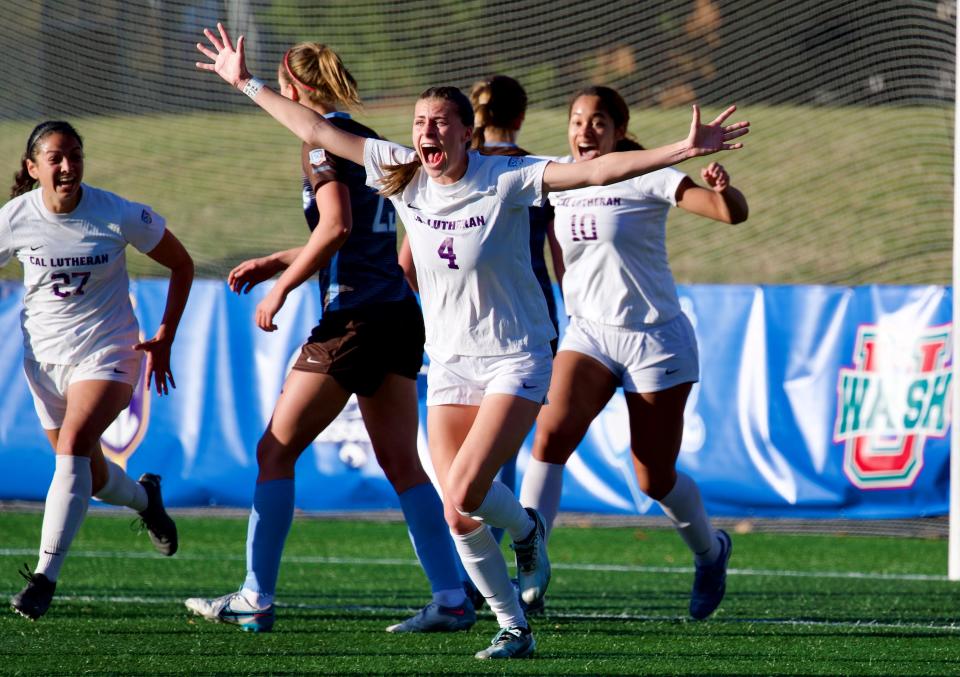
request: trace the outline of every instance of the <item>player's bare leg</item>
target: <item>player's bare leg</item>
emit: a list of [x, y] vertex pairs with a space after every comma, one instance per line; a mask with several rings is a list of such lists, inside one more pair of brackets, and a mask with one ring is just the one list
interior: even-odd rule
[[686, 383], [655, 393], [626, 393], [630, 421], [632, 449], [640, 489], [659, 503], [694, 556], [696, 572], [690, 603], [690, 615], [696, 619], [703, 619], [715, 610], [725, 595], [726, 568], [733, 547], [727, 532], [712, 529], [698, 489], [691, 477], [676, 471], [676, 461], [680, 451], [683, 429], [683, 412], [692, 384]]
[[552, 378], [546, 405], [541, 410], [537, 418], [532, 456], [524, 476], [520, 494], [521, 504], [535, 508], [543, 517], [548, 538], [559, 509], [563, 478], [563, 467], [583, 438], [592, 422], [614, 394], [617, 384], [615, 377], [607, 368], [591, 357], [574, 351], [560, 351], [554, 361]]
[[417, 449], [417, 435], [419, 424], [419, 408], [415, 380], [389, 373], [373, 396], [358, 397], [359, 407], [379, 464], [398, 496], [415, 551], [431, 585], [432, 600], [414, 616], [387, 628], [391, 632], [444, 632], [470, 629], [476, 620], [475, 608], [465, 593], [455, 550], [444, 520], [442, 502], [421, 463]]

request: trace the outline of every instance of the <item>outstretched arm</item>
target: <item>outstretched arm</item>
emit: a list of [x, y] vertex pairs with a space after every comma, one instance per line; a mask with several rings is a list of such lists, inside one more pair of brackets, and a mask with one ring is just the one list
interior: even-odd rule
[[266, 256], [246, 260], [237, 265], [229, 272], [227, 280], [229, 288], [237, 294], [248, 294], [253, 287], [271, 278], [278, 273], [284, 271], [296, 258], [304, 247], [298, 247], [275, 252]]
[[217, 23], [219, 37], [209, 29], [204, 29], [204, 34], [210, 42], [212, 49], [197, 42], [197, 49], [213, 63], [196, 62], [197, 69], [215, 72], [229, 84], [247, 93], [262, 108], [302, 140], [314, 147], [323, 148], [352, 162], [363, 165], [363, 154], [365, 138], [345, 132], [332, 125], [321, 115], [299, 104], [284, 97], [265, 86], [261, 88], [252, 85], [252, 77], [245, 65], [244, 47], [245, 37], [240, 35], [235, 48], [223, 24]]
[[737, 108], [732, 105], [708, 125], [701, 124], [699, 107], [694, 105], [690, 131], [686, 139], [680, 142], [648, 150], [640, 150], [609, 153], [588, 161], [568, 164], [550, 163], [545, 169], [543, 177], [544, 191], [550, 192], [574, 189], [589, 186], [613, 184], [693, 158], [725, 150], [734, 150], [743, 147], [741, 142], [730, 143], [735, 139], [749, 133], [749, 122], [744, 121], [724, 126], [725, 121]]

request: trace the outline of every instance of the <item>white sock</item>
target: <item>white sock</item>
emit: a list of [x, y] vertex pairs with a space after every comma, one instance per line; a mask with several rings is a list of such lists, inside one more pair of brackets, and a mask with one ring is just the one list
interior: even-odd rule
[[520, 626], [529, 626], [519, 605], [518, 597], [510, 579], [502, 551], [487, 526], [482, 526], [466, 535], [451, 534], [464, 567], [474, 584], [484, 597], [488, 605], [495, 614], [501, 628]]
[[709, 564], [714, 562], [720, 554], [720, 544], [708, 520], [697, 485], [690, 477], [678, 471], [676, 484], [666, 496], [658, 502], [665, 513], [672, 521], [679, 534], [693, 554], [697, 564]]
[[47, 492], [42, 525], [39, 561], [34, 573], [42, 574], [52, 581], [56, 581], [68, 550], [85, 517], [92, 491], [92, 476], [89, 458], [57, 454], [55, 471]]
[[520, 501], [523, 506], [532, 507], [539, 512], [545, 523], [547, 540], [558, 512], [562, 493], [564, 465], [545, 462], [531, 457], [524, 473], [520, 494]]
[[494, 527], [499, 527], [508, 531], [514, 541], [522, 540], [529, 536], [535, 525], [532, 519], [510, 489], [500, 481], [494, 481], [482, 503], [474, 511], [468, 512], [459, 511], [462, 515], [467, 516]]
[[140, 483], [134, 480], [118, 465], [105, 458], [108, 472], [107, 482], [93, 498], [108, 504], [129, 507], [138, 512], [145, 510], [148, 502], [146, 491]]

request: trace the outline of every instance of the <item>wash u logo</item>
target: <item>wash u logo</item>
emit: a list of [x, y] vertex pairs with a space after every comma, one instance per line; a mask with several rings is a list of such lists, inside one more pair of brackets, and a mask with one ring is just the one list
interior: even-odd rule
[[950, 424], [951, 340], [950, 325], [933, 327], [919, 333], [883, 331], [878, 326], [864, 325], [859, 328], [853, 357], [854, 367], [840, 369], [838, 381], [838, 407], [834, 435], [834, 442], [844, 442], [844, 472], [855, 486], [868, 489], [887, 489], [911, 486], [922, 468], [924, 444], [927, 437], [944, 437]]

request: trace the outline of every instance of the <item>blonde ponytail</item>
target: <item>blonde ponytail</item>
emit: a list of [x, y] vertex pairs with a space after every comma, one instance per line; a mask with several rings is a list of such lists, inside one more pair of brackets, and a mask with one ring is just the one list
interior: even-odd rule
[[284, 54], [282, 74], [293, 84], [299, 88], [313, 103], [331, 105], [338, 108], [358, 108], [362, 106], [358, 91], [357, 83], [335, 51], [325, 45], [315, 42], [300, 42]]

